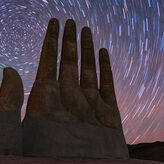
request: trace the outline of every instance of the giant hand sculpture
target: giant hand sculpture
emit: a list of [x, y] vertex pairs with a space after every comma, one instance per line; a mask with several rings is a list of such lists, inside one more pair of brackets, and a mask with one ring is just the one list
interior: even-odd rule
[[100, 72], [100, 89], [98, 89], [95, 61], [94, 50], [91, 31], [88, 27], [83, 27], [81, 34], [81, 71], [80, 84], [78, 84], [77, 46], [76, 37], [76, 28], [74, 20], [67, 20], [65, 27], [63, 38], [61, 59], [59, 75], [59, 79], [57, 81], [57, 63], [58, 43], [59, 25], [58, 20], [54, 18], [50, 20], [45, 38], [42, 49], [39, 66], [36, 78], [28, 100], [27, 113], [23, 123], [24, 135], [24, 155], [62, 157], [93, 157], [97, 158], [116, 157], [128, 157], [128, 152], [123, 134], [120, 116], [114, 91], [112, 73], [110, 65], [108, 53], [106, 49], [99, 50]]
[[21, 118], [20, 114], [21, 112], [21, 108], [23, 104], [24, 95], [24, 91], [22, 81], [17, 71], [9, 67], [8, 67], [4, 69], [3, 74], [3, 78], [0, 90], [0, 155], [22, 155], [22, 135]]

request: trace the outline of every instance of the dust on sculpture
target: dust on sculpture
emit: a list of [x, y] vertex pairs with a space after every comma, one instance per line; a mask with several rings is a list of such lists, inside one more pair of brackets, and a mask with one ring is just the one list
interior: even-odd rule
[[102, 48], [99, 52], [100, 70], [100, 89], [98, 89], [95, 61], [94, 50], [91, 31], [88, 27], [83, 27], [81, 34], [81, 69], [80, 84], [78, 84], [77, 44], [76, 39], [76, 26], [74, 21], [70, 19], [66, 22], [63, 36], [61, 60], [59, 74], [59, 78], [57, 81], [57, 64], [58, 46], [59, 24], [58, 19], [52, 18], [49, 23], [42, 49], [39, 66], [35, 82], [34, 83], [29, 97], [26, 116], [23, 122], [23, 147], [24, 155], [31, 156], [71, 157], [90, 157], [97, 158], [120, 157], [128, 157], [128, 151], [123, 134], [120, 116], [116, 100], [113, 83], [113, 79], [107, 50]]

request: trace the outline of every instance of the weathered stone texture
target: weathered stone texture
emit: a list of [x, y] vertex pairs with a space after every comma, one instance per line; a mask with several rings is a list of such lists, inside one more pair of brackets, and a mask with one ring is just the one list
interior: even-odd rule
[[3, 77], [2, 84], [0, 90], [0, 155], [22, 155], [22, 133], [21, 118], [20, 114], [22, 105], [23, 103], [24, 95], [24, 91], [22, 81], [17, 71], [11, 68], [8, 67], [4, 69], [3, 73]]
[[[95, 61], [95, 57], [91, 31], [88, 27], [83, 27], [81, 35], [81, 51], [82, 59], [80, 83], [78, 85], [78, 78], [76, 30], [75, 22], [72, 20], [67, 20], [64, 31], [59, 76], [59, 80], [57, 80], [56, 75], [57, 63], [56, 59], [57, 53], [59, 25], [57, 19], [51, 19], [48, 26], [47, 32], [43, 46], [37, 76], [30, 94], [27, 107], [27, 114], [23, 123], [23, 145], [24, 155], [57, 157], [81, 157], [104, 158], [116, 157], [123, 158], [128, 158], [128, 151], [122, 130], [120, 114], [117, 106], [116, 97], [114, 91], [113, 79], [107, 51], [104, 49], [100, 49], [100, 68], [101, 74], [100, 89], [98, 89]], [[46, 39], [49, 41], [47, 45]]]
[[100, 126], [96, 126], [85, 123], [78, 123], [75, 121], [58, 121], [54, 119], [48, 119], [41, 117], [27, 117], [26, 120], [26, 126], [23, 132], [24, 134], [24, 140], [27, 142], [24, 142], [24, 146], [27, 149], [24, 149], [24, 153], [26, 156], [55, 157], [78, 157], [101, 158], [111, 158], [116, 157], [123, 158], [128, 157], [128, 153], [123, 134], [123, 132], [117, 129], [109, 128]]
[[17, 71], [10, 67], [6, 67], [8, 68], [4, 68], [3, 73], [3, 78], [0, 90], [0, 109], [7, 110], [16, 110], [20, 112], [20, 110], [22, 106], [24, 98], [24, 91], [22, 81]]

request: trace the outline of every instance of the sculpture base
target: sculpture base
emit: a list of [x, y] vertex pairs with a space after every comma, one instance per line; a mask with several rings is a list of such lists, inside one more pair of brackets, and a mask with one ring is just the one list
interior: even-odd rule
[[16, 111], [0, 111], [0, 155], [22, 155], [22, 128], [21, 123], [20, 112]]
[[27, 115], [23, 123], [23, 152], [25, 156], [48, 157], [83, 157], [88, 158], [86, 157], [93, 158], [112, 158], [110, 157], [119, 158], [128, 158], [129, 156], [128, 149], [124, 137], [123, 132], [120, 130], [103, 127], [95, 126], [85, 123], [80, 123], [68, 121], [63, 122], [65, 121], [48, 120], [41, 117], [32, 117]]

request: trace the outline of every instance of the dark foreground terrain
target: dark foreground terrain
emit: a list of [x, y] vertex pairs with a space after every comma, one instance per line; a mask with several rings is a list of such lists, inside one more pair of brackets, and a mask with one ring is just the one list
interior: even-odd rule
[[1, 156], [0, 159], [0, 164], [2, 163], [3, 164], [160, 164], [164, 163], [164, 142], [155, 142], [153, 143], [142, 143], [135, 145], [128, 145], [129, 152], [130, 156], [130, 159], [101, 159], [75, 158], [43, 158], [27, 157], [23, 157], [5, 156]]
[[133, 158], [147, 160], [157, 161], [164, 162], [164, 142], [155, 142], [153, 143], [142, 143], [135, 145], [128, 145], [129, 153], [131, 158]]
[[0, 160], [0, 164], [161, 164], [164, 162], [147, 161], [146, 160], [130, 159], [97, 159], [64, 159], [46, 158], [35, 158], [17, 157], [1, 157]]

